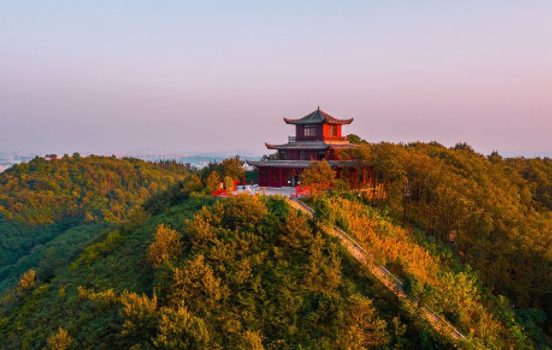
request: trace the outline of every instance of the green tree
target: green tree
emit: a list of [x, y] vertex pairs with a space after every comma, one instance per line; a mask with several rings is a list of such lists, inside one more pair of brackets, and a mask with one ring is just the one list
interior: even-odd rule
[[277, 159], [277, 153], [272, 153], [270, 154], [264, 154], [261, 158], [261, 160], [273, 160]]
[[180, 306], [176, 309], [170, 308], [162, 308], [159, 315], [158, 322], [159, 333], [153, 343], [156, 347], [169, 350], [190, 349], [209, 349], [208, 345], [210, 341], [210, 337], [208, 329], [202, 320], [192, 315], [185, 306]]
[[221, 177], [224, 178], [229, 177], [233, 180], [241, 180], [245, 175], [245, 171], [244, 167], [245, 161], [241, 160], [239, 156], [232, 158], [227, 158], [222, 161], [221, 166]]
[[359, 295], [354, 295], [349, 299], [348, 316], [350, 322], [347, 322], [347, 327], [342, 331], [342, 335], [339, 340], [340, 348], [360, 350], [380, 347], [389, 343], [389, 336], [386, 329], [386, 323], [377, 317], [376, 309], [373, 306], [372, 301]]
[[357, 135], [353, 134], [349, 134], [348, 137], [349, 142], [353, 144], [359, 145], [363, 144], [367, 144], [368, 142]]
[[195, 174], [191, 174], [187, 180], [182, 183], [182, 191], [185, 196], [187, 196], [191, 193], [193, 192], [197, 192], [204, 188], [204, 186], [199, 176]]
[[140, 344], [146, 345], [152, 343], [157, 334], [158, 304], [158, 300], [156, 295], [149, 299], [146, 295], [139, 295], [135, 293], [130, 293], [126, 292], [122, 297], [122, 308], [120, 313], [124, 320], [122, 334], [128, 345], [132, 346]]
[[314, 191], [319, 192], [327, 191], [333, 187], [336, 183], [336, 175], [335, 171], [331, 166], [325, 159], [321, 161], [312, 161], [308, 168], [304, 170], [301, 176], [301, 183], [303, 186], [307, 186], [311, 187]]
[[221, 179], [219, 175], [216, 171], [212, 171], [208, 178], [206, 180], [206, 185], [212, 193], [213, 192], [217, 190], [218, 190], [221, 182]]
[[315, 211], [314, 216], [317, 223], [322, 226], [327, 228], [332, 229], [335, 224], [335, 220], [336, 218], [335, 213], [330, 203], [328, 198], [324, 197], [319, 197], [315, 200], [314, 211]]

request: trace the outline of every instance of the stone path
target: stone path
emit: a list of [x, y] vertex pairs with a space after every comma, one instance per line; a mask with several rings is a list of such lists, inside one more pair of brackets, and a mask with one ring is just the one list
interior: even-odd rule
[[[331, 234], [338, 237], [341, 241], [342, 245], [360, 262], [367, 267], [370, 272], [381, 282], [396, 295], [400, 298], [405, 298], [417, 303], [417, 300], [408, 297], [404, 291], [402, 282], [398, 279], [382, 265], [378, 265], [374, 263], [371, 254], [367, 253], [357, 242], [336, 226]], [[422, 314], [438, 332], [456, 341], [462, 342], [467, 338], [452, 325], [426, 305], [422, 309]], [[290, 204], [296, 209], [312, 217], [315, 211], [302, 202], [297, 200], [289, 200]]]

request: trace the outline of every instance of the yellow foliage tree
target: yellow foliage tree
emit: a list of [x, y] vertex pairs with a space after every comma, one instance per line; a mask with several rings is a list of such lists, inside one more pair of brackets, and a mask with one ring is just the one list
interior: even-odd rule
[[178, 255], [182, 247], [181, 236], [178, 232], [167, 227], [162, 224], [158, 226], [153, 243], [149, 246], [147, 259], [155, 268], [159, 268], [162, 265], [171, 263]]
[[313, 161], [309, 166], [301, 175], [301, 184], [304, 186], [308, 186], [317, 192], [322, 191], [326, 191], [335, 186], [336, 182], [336, 174], [329, 163], [325, 160], [320, 161]]
[[228, 191], [233, 191], [235, 188], [234, 184], [234, 180], [229, 176], [225, 176], [224, 181], [225, 187], [227, 190]]
[[169, 293], [169, 300], [179, 305], [182, 300], [187, 300], [191, 306], [206, 312], [213, 312], [221, 307], [222, 301], [228, 297], [229, 293], [228, 289], [214, 273], [212, 268], [205, 260], [203, 255], [199, 255], [192, 261], [188, 262], [183, 269], [174, 268], [173, 273], [173, 286]]
[[262, 344], [262, 339], [259, 332], [246, 331], [243, 335], [242, 344], [237, 348], [240, 350], [263, 350], [265, 349], [263, 345]]
[[221, 179], [219, 175], [216, 171], [212, 171], [211, 173], [206, 180], [206, 185], [209, 189], [212, 193], [213, 192], [219, 189], [221, 181]]
[[284, 243], [290, 247], [294, 249], [301, 249], [308, 250], [309, 246], [308, 244], [312, 241], [313, 237], [312, 230], [309, 226], [307, 221], [304, 216], [299, 216], [297, 211], [290, 211], [286, 217], [285, 222], [280, 228], [282, 234], [279, 239]]
[[35, 279], [36, 273], [33, 269], [31, 269], [26, 272], [23, 275], [18, 284], [17, 292], [22, 292], [33, 289], [35, 287], [36, 283]]
[[142, 341], [150, 342], [157, 330], [157, 308], [158, 302], [155, 294], [151, 299], [144, 295], [141, 296], [135, 293], [129, 293], [125, 291], [123, 297], [121, 298], [123, 307], [121, 311], [121, 315], [124, 319], [122, 335], [127, 337], [137, 344], [138, 344]]
[[68, 332], [60, 327], [58, 333], [53, 335], [49, 338], [47, 342], [48, 346], [43, 349], [48, 350], [64, 350], [68, 349], [73, 342], [73, 340], [68, 334]]
[[210, 338], [207, 328], [202, 320], [192, 315], [185, 306], [181, 305], [177, 309], [171, 308], [161, 308], [158, 323], [159, 334], [153, 342], [156, 347], [169, 350], [207, 348]]
[[387, 336], [386, 325], [385, 321], [377, 318], [375, 309], [372, 304], [371, 300], [359, 295], [354, 295], [349, 299], [350, 305], [348, 312], [348, 317], [351, 322], [347, 322], [349, 326], [345, 328], [339, 341], [340, 348], [355, 350], [362, 350], [384, 346], [389, 340]]

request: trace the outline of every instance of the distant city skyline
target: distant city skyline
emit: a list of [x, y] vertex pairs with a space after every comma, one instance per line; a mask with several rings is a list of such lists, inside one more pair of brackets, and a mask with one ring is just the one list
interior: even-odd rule
[[380, 2], [354, 1], [204, 2], [168, 1], [76, 1], [0, 1], [0, 150], [51, 153], [89, 152], [98, 154], [142, 148], [152, 148], [169, 152], [203, 153], [243, 150], [257, 154], [270, 153], [261, 147], [265, 142], [282, 143], [281, 135], [293, 134], [293, 128], [282, 124], [282, 118], [299, 118], [319, 107], [339, 118], [356, 118], [348, 131], [372, 142], [438, 141], [448, 147], [464, 141], [484, 155], [496, 150], [505, 156], [552, 156], [552, 1]]
[[230, 152], [220, 153], [202, 153], [190, 154], [165, 152], [154, 150], [136, 150], [128, 152], [109, 152], [102, 154], [86, 152], [60, 153], [42, 153], [40, 152], [30, 153], [18, 151], [17, 152], [5, 151], [0, 151], [0, 173], [17, 164], [27, 163], [37, 157], [45, 158], [46, 160], [59, 159], [67, 156], [71, 157], [78, 153], [80, 157], [88, 157], [93, 155], [100, 156], [123, 158], [129, 157], [151, 162], [174, 161], [183, 164], [190, 164], [195, 167], [202, 168], [213, 162], [218, 162], [225, 158], [239, 155], [243, 159], [258, 160], [261, 156], [248, 153], [234, 153]]

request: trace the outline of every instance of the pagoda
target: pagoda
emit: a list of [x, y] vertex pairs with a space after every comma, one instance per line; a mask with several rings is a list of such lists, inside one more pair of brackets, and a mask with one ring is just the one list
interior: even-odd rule
[[[283, 118], [286, 124], [295, 125], [295, 136], [289, 136], [287, 143], [278, 145], [265, 143], [268, 149], [277, 151], [274, 159], [247, 162], [250, 166], [255, 166], [258, 170], [258, 181], [260, 187], [274, 187], [301, 186], [301, 173], [314, 161], [326, 159], [336, 171], [338, 176], [341, 176], [341, 168], [348, 160], [340, 160], [339, 150], [355, 147], [357, 146], [348, 142], [348, 137], [342, 135], [342, 126], [353, 123], [353, 119], [338, 119], [319, 109], [299, 119], [293, 119]], [[360, 182], [367, 182], [364, 176]]]

